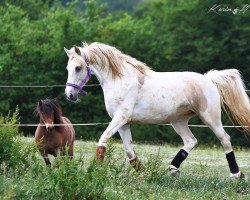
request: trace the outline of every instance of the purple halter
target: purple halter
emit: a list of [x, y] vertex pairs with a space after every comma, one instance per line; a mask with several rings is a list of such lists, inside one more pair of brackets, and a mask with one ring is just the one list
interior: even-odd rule
[[79, 84], [81, 85], [77, 85], [72, 83], [67, 82], [66, 85], [67, 86], [71, 86], [77, 89], [78, 89], [80, 94], [85, 95], [87, 94], [87, 92], [83, 90], [83, 87], [88, 81], [91, 77], [91, 71], [89, 67], [89, 62], [85, 54], [83, 56], [85, 64], [86, 64], [87, 72], [87, 74], [83, 81]]

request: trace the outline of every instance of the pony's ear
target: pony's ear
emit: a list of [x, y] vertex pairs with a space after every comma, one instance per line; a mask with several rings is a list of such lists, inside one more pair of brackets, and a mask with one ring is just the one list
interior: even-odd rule
[[80, 47], [74, 46], [74, 49], [77, 54], [81, 56], [81, 52], [79, 48]]
[[52, 99], [55, 104], [57, 104], [57, 100], [58, 99], [54, 98]]
[[70, 50], [69, 50], [64, 47], [64, 50], [69, 58], [70, 55]]
[[42, 105], [42, 100], [39, 100], [38, 102], [38, 106], [41, 107]]

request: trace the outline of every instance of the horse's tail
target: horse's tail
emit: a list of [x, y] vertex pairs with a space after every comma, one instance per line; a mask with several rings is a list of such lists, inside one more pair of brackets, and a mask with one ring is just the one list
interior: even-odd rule
[[250, 107], [249, 98], [245, 90], [245, 86], [238, 70], [234, 69], [227, 69], [229, 70], [224, 70], [220, 71], [214, 70], [209, 71], [205, 76], [211, 79], [211, 80], [216, 86], [220, 94], [221, 100], [221, 105], [223, 109], [227, 114], [230, 118], [232, 120], [237, 123], [250, 133]]

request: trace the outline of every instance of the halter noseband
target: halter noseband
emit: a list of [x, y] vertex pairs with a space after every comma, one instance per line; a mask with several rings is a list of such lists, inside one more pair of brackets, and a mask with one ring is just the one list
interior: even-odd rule
[[66, 85], [67, 86], [71, 86], [77, 89], [78, 89], [80, 94], [85, 95], [87, 94], [87, 92], [83, 90], [83, 87], [88, 81], [91, 77], [91, 71], [89, 67], [89, 62], [85, 54], [83, 56], [85, 64], [86, 64], [87, 72], [87, 74], [83, 81], [79, 84], [81, 85], [77, 85], [72, 83], [67, 82]]

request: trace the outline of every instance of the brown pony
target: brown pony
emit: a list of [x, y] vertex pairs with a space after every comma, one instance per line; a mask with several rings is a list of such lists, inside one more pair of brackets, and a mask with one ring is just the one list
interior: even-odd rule
[[40, 118], [40, 122], [36, 130], [35, 135], [35, 141], [40, 152], [46, 164], [50, 166], [51, 164], [47, 154], [52, 154], [55, 158], [60, 152], [60, 155], [65, 155], [65, 154], [69, 155], [72, 160], [73, 156], [73, 148], [75, 137], [75, 132], [73, 126], [68, 118], [62, 116], [62, 110], [60, 106], [55, 99], [47, 99], [43, 100], [40, 100], [37, 105], [35, 112]]

